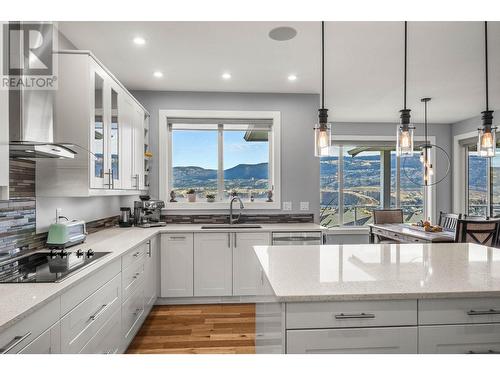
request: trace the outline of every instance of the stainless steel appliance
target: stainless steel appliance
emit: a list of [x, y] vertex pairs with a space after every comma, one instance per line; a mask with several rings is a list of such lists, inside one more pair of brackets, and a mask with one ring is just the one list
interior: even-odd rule
[[48, 238], [46, 243], [49, 248], [63, 249], [72, 246], [79, 244], [84, 242], [87, 234], [85, 221], [79, 220], [73, 220], [59, 221], [60, 217], [59, 217], [57, 222], [49, 226]]
[[133, 219], [131, 215], [131, 209], [128, 207], [121, 207], [120, 210], [119, 226], [122, 227], [131, 227], [133, 223]]
[[323, 244], [323, 236], [321, 232], [272, 232], [272, 245], [276, 246], [283, 245], [319, 245]]
[[134, 218], [136, 226], [143, 227], [151, 227], [164, 226], [167, 224], [161, 221], [161, 209], [165, 206], [164, 201], [158, 200], [150, 200], [148, 196], [141, 196], [141, 201], [134, 201]]
[[44, 251], [32, 253], [0, 262], [0, 283], [41, 283], [58, 282], [81, 270], [110, 253], [108, 252], [95, 252], [91, 249], [84, 250], [78, 249], [79, 250], [70, 252], [63, 250]]

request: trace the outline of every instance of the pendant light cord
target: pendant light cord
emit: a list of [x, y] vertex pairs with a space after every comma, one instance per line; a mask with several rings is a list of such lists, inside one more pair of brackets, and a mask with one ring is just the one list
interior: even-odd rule
[[324, 106], [324, 22], [323, 20], [321, 24], [322, 30], [321, 29], [322, 35], [322, 54], [321, 58], [322, 62], [322, 96], [321, 94], [322, 102], [322, 109], [326, 108]]
[[485, 21], [484, 24], [484, 29], [485, 49], [485, 79], [486, 99], [486, 111], [490, 110], [489, 109], [489, 87], [488, 80], [489, 82], [488, 75], [488, 38], [487, 25], [487, 21]]
[[407, 103], [407, 21], [405, 21], [404, 26], [404, 109], [406, 109]]

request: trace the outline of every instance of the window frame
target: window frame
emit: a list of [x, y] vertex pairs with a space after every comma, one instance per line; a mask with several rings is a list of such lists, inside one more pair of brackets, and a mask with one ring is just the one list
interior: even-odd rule
[[[435, 201], [436, 193], [436, 185], [431, 185], [426, 188], [424, 186], [424, 215], [432, 221], [437, 217], [436, 212], [436, 205]], [[354, 145], [358, 142], [366, 142], [368, 136], [351, 135], [335, 135], [334, 137], [336, 142], [342, 143], [345, 145]], [[348, 233], [353, 232], [368, 231], [368, 225], [360, 226], [346, 226], [342, 224], [336, 227], [331, 227], [327, 230], [336, 232], [335, 231]], [[396, 175], [396, 199], [398, 208], [400, 204], [400, 169], [401, 165], [400, 158], [402, 157], [397, 157], [396, 162], [396, 167], [399, 171]], [[380, 136], [370, 135], [369, 137], [370, 141], [378, 141], [387, 142], [394, 141], [394, 137], [390, 136]], [[341, 182], [344, 177], [339, 175], [339, 203], [343, 196], [343, 192], [340, 191]], [[431, 149], [430, 157], [433, 164], [435, 164], [436, 156], [435, 150]], [[425, 141], [425, 137], [421, 136], [414, 136], [414, 141], [421, 142]], [[431, 144], [435, 144], [436, 140], [436, 136], [428, 136], [428, 140]], [[342, 217], [339, 214], [339, 224]], [[321, 185], [320, 187], [320, 197], [321, 195]], [[320, 206], [320, 214], [321, 212], [321, 204]]]
[[[175, 117], [198, 118], [212, 118], [243, 119], [268, 118], [273, 120], [270, 143], [269, 141], [269, 178], [270, 182], [273, 187], [273, 202], [268, 202], [258, 201], [254, 202], [244, 201], [245, 209], [281, 209], [281, 112], [277, 111], [227, 111], [205, 110], [159, 110], [159, 199], [165, 201], [165, 209], [170, 210], [197, 210], [222, 209], [227, 210], [230, 201], [218, 201], [211, 203], [205, 201], [189, 202], [179, 202], [171, 203], [169, 194], [172, 179], [172, 135], [168, 128], [169, 118]], [[220, 187], [221, 180], [219, 175], [221, 166], [223, 162], [223, 148], [218, 146], [218, 191]], [[219, 132], [218, 140], [219, 144], [222, 140]], [[217, 194], [221, 194], [220, 190]]]

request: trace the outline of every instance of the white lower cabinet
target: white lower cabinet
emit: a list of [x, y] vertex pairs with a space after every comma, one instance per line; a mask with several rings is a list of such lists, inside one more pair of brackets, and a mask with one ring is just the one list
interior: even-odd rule
[[99, 330], [110, 317], [120, 308], [121, 294], [121, 275], [119, 274], [78, 305], [61, 319], [61, 343], [62, 353], [77, 353], [81, 351], [84, 346]]
[[194, 233], [194, 296], [231, 296], [233, 292], [232, 288], [233, 268], [232, 262], [231, 233]]
[[83, 348], [80, 352], [82, 354], [113, 354], [117, 353], [120, 347], [121, 339], [121, 311], [118, 309], [96, 334]]
[[60, 322], [57, 322], [29, 344], [17, 353], [20, 354], [56, 354], [61, 352], [61, 331]]
[[430, 354], [500, 354], [500, 324], [471, 324], [469, 325], [424, 326], [419, 327], [419, 353]]
[[142, 319], [144, 314], [144, 287], [141, 283], [137, 288], [127, 300], [123, 303], [122, 308], [122, 338], [126, 343], [127, 347], [142, 323]]
[[256, 295], [266, 294], [268, 287], [267, 279], [263, 272], [258, 259], [253, 249], [253, 246], [264, 246], [270, 244], [270, 233], [233, 233], [233, 295], [237, 296]]
[[287, 331], [287, 353], [292, 354], [413, 354], [417, 353], [417, 327], [398, 327], [396, 328], [360, 328], [338, 329], [298, 330], [291, 330]]
[[145, 278], [145, 310], [149, 311], [154, 304], [158, 296], [159, 288], [159, 273], [160, 269], [159, 244], [158, 237], [154, 237], [149, 241], [148, 246], [149, 248], [145, 260], [144, 270]]
[[193, 248], [193, 233], [186, 233], [184, 234], [162, 234], [161, 237], [161, 289], [160, 293], [161, 297], [192, 297], [194, 294], [194, 276], [193, 271], [194, 267]]

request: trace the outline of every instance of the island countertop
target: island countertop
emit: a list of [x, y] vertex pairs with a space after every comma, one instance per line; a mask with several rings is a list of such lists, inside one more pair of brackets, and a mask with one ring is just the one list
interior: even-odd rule
[[277, 299], [281, 302], [363, 300], [400, 299], [454, 298], [471, 297], [500, 297], [500, 249], [471, 244], [447, 243], [449, 244], [374, 244], [352, 245], [274, 246], [254, 246], [255, 251]]

